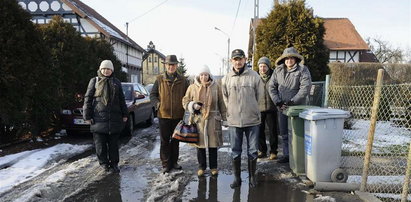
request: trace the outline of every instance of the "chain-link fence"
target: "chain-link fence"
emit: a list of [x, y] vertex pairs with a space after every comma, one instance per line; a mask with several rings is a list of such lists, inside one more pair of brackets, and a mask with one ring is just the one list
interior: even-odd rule
[[365, 179], [366, 185], [365, 191], [372, 193], [383, 201], [400, 201], [403, 196], [402, 201], [411, 199], [408, 195], [410, 191], [408, 187], [409, 183], [409, 168], [407, 165], [408, 153], [410, 152], [411, 132], [411, 83], [406, 84], [390, 85], [382, 85], [373, 142], [368, 144], [368, 134], [373, 126], [371, 116], [375, 93], [376, 86], [338, 86], [330, 85], [328, 93], [328, 107], [343, 109], [351, 112], [351, 118], [346, 120], [344, 124], [342, 155], [342, 167], [348, 171], [349, 175], [349, 182], [359, 184], [365, 180], [362, 177], [364, 166], [365, 156], [367, 145], [372, 147], [367, 179]]
[[307, 103], [307, 105], [310, 105], [322, 107], [324, 102], [325, 96], [325, 82], [323, 81], [319, 81], [315, 82], [312, 82], [312, 86], [309, 93]]

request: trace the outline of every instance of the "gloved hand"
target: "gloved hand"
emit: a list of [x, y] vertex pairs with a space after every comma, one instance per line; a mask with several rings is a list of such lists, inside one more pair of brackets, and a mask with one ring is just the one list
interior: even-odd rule
[[196, 110], [200, 110], [201, 109], [201, 105], [197, 104], [199, 103], [194, 103], [193, 107], [195, 111]]
[[281, 101], [275, 104], [277, 105], [275, 106], [282, 107], [283, 104], [284, 106], [284, 102]]
[[224, 127], [228, 127], [228, 122], [227, 121], [223, 121], [222, 124]]
[[[203, 105], [204, 104], [200, 102], [196, 102], [193, 106], [194, 110], [194, 114], [199, 115], [197, 114], [201, 114], [201, 111], [200, 111]], [[198, 107], [198, 109], [195, 108]]]
[[291, 100], [287, 102], [286, 105], [289, 106], [295, 105], [293, 104], [295, 103]]

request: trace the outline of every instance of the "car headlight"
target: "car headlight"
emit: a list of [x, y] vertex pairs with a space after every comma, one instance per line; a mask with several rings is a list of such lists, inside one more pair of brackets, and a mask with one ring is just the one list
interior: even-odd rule
[[61, 113], [67, 115], [71, 115], [71, 113], [72, 115], [71, 110], [63, 109]]

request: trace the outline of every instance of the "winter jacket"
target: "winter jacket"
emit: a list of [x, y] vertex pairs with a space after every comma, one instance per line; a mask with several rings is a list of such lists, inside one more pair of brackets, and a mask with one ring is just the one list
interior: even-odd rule
[[107, 80], [109, 95], [109, 99], [107, 105], [104, 105], [101, 101], [101, 97], [94, 97], [95, 92], [95, 88], [96, 78], [92, 78], [89, 82], [88, 87], [86, 93], [84, 97], [83, 114], [84, 120], [93, 120], [89, 130], [93, 133], [112, 134], [120, 133], [124, 127], [123, 117], [128, 117], [128, 112], [124, 96], [122, 89], [121, 82], [117, 78], [111, 77]]
[[261, 79], [259, 75], [254, 71], [245, 67], [244, 72], [238, 75], [232, 69], [222, 80], [222, 89], [224, 101], [227, 108], [227, 121], [229, 126], [236, 127], [246, 127], [259, 125], [261, 121], [261, 117], [259, 107], [259, 99], [264, 90], [264, 87]]
[[269, 80], [265, 81], [262, 78], [261, 81], [262, 82], [264, 86], [264, 90], [259, 100], [259, 108], [261, 112], [272, 112], [276, 111], [276, 108], [270, 96], [269, 91]]
[[311, 76], [309, 71], [307, 67], [301, 64], [297, 64], [292, 68], [289, 71], [285, 65], [286, 64], [281, 64], [274, 69], [274, 72], [269, 82], [269, 93], [275, 105], [276, 104], [282, 102], [286, 103], [292, 101], [294, 105], [298, 105], [305, 104], [308, 95], [311, 87]]
[[[199, 142], [195, 145], [200, 148], [216, 148], [222, 145], [223, 141], [222, 134], [222, 121], [225, 120], [226, 110], [220, 86], [213, 80], [212, 80], [208, 88], [210, 88], [211, 102], [209, 109], [209, 114], [206, 120], [203, 118], [202, 114], [198, 115], [199, 119], [197, 123], [197, 127], [199, 131]], [[192, 116], [194, 116], [194, 109], [193, 107], [194, 103], [199, 102], [199, 96], [201, 84], [196, 77], [195, 83], [190, 85], [182, 101], [183, 106], [185, 110], [189, 111]]]
[[167, 119], [182, 119], [184, 115], [184, 110], [182, 106], [181, 102], [189, 85], [188, 81], [185, 77], [178, 74], [176, 78], [173, 80], [168, 79], [165, 72], [164, 74], [158, 76], [153, 86], [152, 90], [150, 94], [150, 99], [151, 101], [158, 111], [157, 117]]

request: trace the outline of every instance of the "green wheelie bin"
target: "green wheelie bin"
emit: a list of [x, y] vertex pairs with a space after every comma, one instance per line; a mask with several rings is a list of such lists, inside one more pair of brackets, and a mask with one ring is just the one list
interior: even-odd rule
[[299, 117], [299, 113], [307, 109], [314, 108], [320, 108], [316, 106], [302, 105], [298, 105], [296, 106], [291, 106], [285, 111], [283, 113], [288, 116], [288, 133], [289, 155], [289, 161], [290, 167], [295, 174], [300, 175], [305, 175], [305, 159], [304, 136], [304, 119]]

